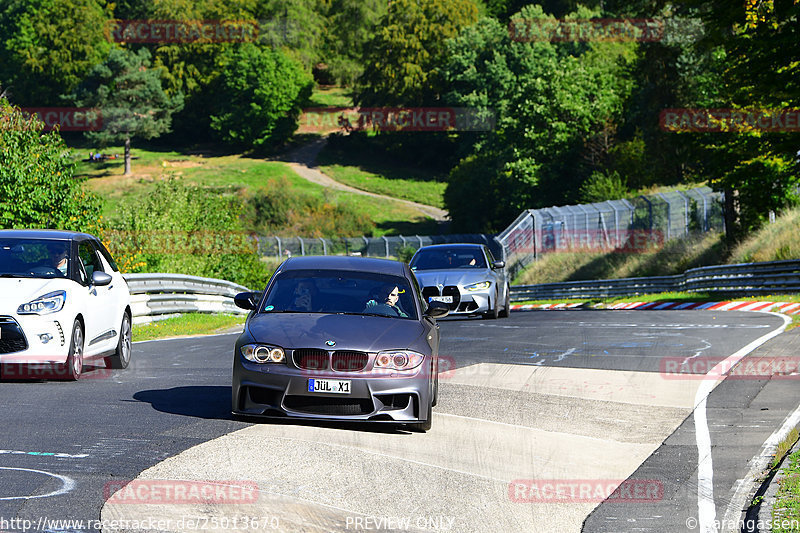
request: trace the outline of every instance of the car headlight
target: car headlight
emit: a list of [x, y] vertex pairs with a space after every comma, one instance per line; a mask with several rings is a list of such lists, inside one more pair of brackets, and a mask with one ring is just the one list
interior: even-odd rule
[[484, 282], [480, 282], [465, 286], [465, 289], [469, 291], [475, 291], [484, 290], [488, 289], [491, 285], [491, 281], [482, 281]]
[[423, 362], [424, 358], [423, 354], [408, 350], [392, 350], [379, 352], [376, 357], [374, 367], [381, 369], [410, 370], [416, 368]]
[[242, 346], [240, 350], [242, 354], [247, 360], [258, 363], [285, 363], [285, 353], [282, 348], [275, 346], [256, 344], [248, 344]]
[[66, 298], [66, 291], [60, 290], [43, 295], [27, 303], [20, 305], [17, 310], [17, 314], [24, 315], [43, 315], [58, 312], [63, 308]]

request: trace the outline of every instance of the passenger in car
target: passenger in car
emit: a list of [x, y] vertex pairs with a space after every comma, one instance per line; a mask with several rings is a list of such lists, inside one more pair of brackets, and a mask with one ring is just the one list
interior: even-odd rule
[[297, 310], [311, 312], [319, 310], [319, 302], [317, 301], [319, 296], [319, 291], [315, 283], [309, 279], [301, 279], [298, 283], [292, 295], [293, 299], [289, 310]]

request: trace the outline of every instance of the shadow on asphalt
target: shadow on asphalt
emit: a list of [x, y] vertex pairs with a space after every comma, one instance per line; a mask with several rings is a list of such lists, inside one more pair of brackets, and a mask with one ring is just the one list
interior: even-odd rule
[[230, 411], [231, 401], [231, 387], [215, 386], [186, 386], [167, 389], [158, 389], [141, 391], [134, 394], [133, 398], [138, 401], [150, 403], [154, 409], [161, 412], [207, 419], [213, 419], [232, 420]]
[[218, 386], [187, 386], [168, 389], [156, 389], [137, 392], [133, 397], [137, 401], [148, 403], [157, 411], [185, 416], [207, 419], [236, 420], [256, 424], [309, 426], [350, 431], [393, 434], [411, 434], [416, 432], [401, 424], [386, 422], [348, 422], [298, 419], [285, 417], [277, 417], [271, 418], [263, 417], [241, 416], [233, 417], [231, 413], [231, 388]]

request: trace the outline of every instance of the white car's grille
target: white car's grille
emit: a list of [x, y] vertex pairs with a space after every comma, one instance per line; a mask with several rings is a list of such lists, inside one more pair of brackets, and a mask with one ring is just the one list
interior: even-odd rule
[[0, 354], [5, 354], [17, 352], [25, 350], [28, 346], [24, 333], [14, 318], [6, 316], [0, 316]]

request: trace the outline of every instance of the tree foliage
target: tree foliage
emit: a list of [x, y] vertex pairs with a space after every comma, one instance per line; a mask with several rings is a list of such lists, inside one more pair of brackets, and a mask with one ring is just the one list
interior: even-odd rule
[[130, 173], [130, 162], [129, 145], [132, 138], [152, 139], [170, 130], [172, 114], [183, 106], [182, 94], [169, 97], [162, 88], [161, 70], [150, 68], [150, 53], [145, 47], [136, 52], [125, 49], [116, 48], [111, 50], [106, 60], [92, 69], [77, 91], [70, 99], [78, 106], [98, 109], [102, 117], [103, 130], [88, 132], [86, 136], [103, 144], [114, 142], [125, 142], [125, 174]]
[[111, 5], [102, 0], [5, 0], [0, 5], [0, 80], [7, 89], [16, 104], [27, 106], [58, 106], [60, 95], [72, 91], [87, 72], [107, 54], [112, 45], [106, 37], [107, 22], [112, 18]]
[[58, 132], [43, 133], [44, 124], [35, 117], [27, 117], [17, 108], [11, 106], [4, 98], [0, 98], [0, 228], [52, 228], [94, 232], [99, 230], [100, 206], [98, 198], [82, 189], [81, 181], [74, 177], [74, 164], [69, 152]]
[[309, 74], [279, 50], [264, 49], [247, 42], [240, 47], [226, 51], [221, 58], [221, 73], [216, 92], [220, 101], [219, 112], [211, 117], [212, 128], [217, 131], [223, 140], [231, 144], [248, 148], [266, 147], [278, 144], [288, 139], [296, 128], [302, 104], [306, 102], [311, 93], [313, 82]]
[[478, 9], [472, 0], [393, 0], [373, 39], [368, 44], [369, 53], [358, 85], [357, 100], [360, 105], [423, 105], [435, 103], [445, 89], [440, 71], [447, 58], [447, 39], [455, 37], [460, 29], [474, 23], [478, 17]]
[[[465, 161], [451, 172], [445, 200], [455, 226], [476, 230], [475, 211], [480, 218], [488, 217], [484, 227], [496, 231], [515, 218], [521, 209], [577, 202], [581, 184], [595, 171], [602, 170], [611, 143], [603, 141], [611, 136], [632, 86], [626, 72], [634, 50], [630, 43], [579, 43], [521, 42], [513, 41], [506, 27], [493, 19], [485, 18], [449, 42], [445, 79], [451, 89], [444, 99], [450, 104], [495, 111], [497, 118], [496, 129], [475, 140], [474, 150], [477, 157]], [[478, 163], [497, 173], [488, 182], [497, 194], [477, 195], [468, 207], [457, 200], [472, 190], [472, 179], [465, 178], [464, 165], [472, 167]], [[524, 19], [547, 18], [539, 6], [525, 8], [516, 16]], [[572, 16], [588, 18], [592, 13], [581, 10]]]

